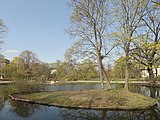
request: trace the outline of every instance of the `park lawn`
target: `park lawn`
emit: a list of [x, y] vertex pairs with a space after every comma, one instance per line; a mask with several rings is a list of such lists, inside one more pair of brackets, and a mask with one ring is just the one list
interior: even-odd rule
[[71, 91], [61, 91], [47, 92], [43, 92], [27, 94], [13, 94], [12, 97], [17, 99], [15, 100], [25, 101], [29, 102], [34, 103], [49, 105], [57, 106], [62, 107], [80, 108], [89, 109], [116, 109], [131, 110], [135, 109], [136, 110], [146, 109], [156, 105], [157, 100], [140, 94], [130, 92], [123, 89], [119, 89], [121, 90], [91, 90]]

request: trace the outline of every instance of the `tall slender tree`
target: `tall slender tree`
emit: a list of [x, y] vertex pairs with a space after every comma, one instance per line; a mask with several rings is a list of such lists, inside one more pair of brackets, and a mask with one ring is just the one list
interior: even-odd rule
[[117, 20], [118, 22], [118, 30], [119, 31], [115, 32], [115, 36], [119, 39], [117, 39], [120, 45], [123, 49], [125, 54], [125, 84], [124, 88], [128, 90], [128, 87], [129, 71], [130, 52], [132, 48], [132, 43], [134, 39], [136, 31], [138, 28], [140, 24], [142, 18], [146, 13], [145, 9], [148, 4], [148, 0], [118, 0], [114, 2]]
[[73, 11], [70, 17], [71, 25], [67, 30], [67, 31], [70, 35], [76, 37], [74, 38], [78, 39], [74, 44], [68, 51], [67, 53], [72, 53], [79, 55], [84, 57], [82, 58], [86, 58], [86, 57], [95, 59], [97, 61], [99, 70], [99, 74], [101, 81], [101, 85], [103, 89], [104, 87], [103, 80], [104, 78], [106, 79], [107, 87], [109, 90], [111, 87], [109, 80], [107, 78], [105, 70], [102, 62], [103, 58], [107, 56], [110, 50], [109, 49], [107, 53], [106, 46], [108, 47], [108, 41], [106, 36], [107, 30], [108, 27], [110, 23], [109, 16], [108, 5], [108, 1], [106, 0], [70, 0], [72, 1], [68, 4], [73, 8]]

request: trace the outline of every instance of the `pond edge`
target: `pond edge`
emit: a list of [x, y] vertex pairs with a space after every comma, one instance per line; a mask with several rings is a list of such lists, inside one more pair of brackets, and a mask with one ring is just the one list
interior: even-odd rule
[[[24, 102], [32, 104], [36, 104], [43, 105], [50, 107], [51, 107], [51, 106], [60, 108], [75, 109], [79, 109], [94, 110], [108, 110], [123, 111], [136, 111], [147, 110], [155, 107], [156, 105], [157, 107], [157, 103], [153, 104], [155, 105], [150, 106], [145, 109], [136, 108], [132, 109], [128, 109], [122, 108], [124, 109], [120, 108], [110, 108], [112, 109], [108, 108], [102, 108], [104, 107], [99, 108], [95, 108], [81, 107], [80, 106], [76, 107], [64, 105], [61, 105], [54, 103], [51, 104], [47, 103], [34, 100], [30, 100], [17, 97], [15, 96], [18, 95], [22, 94], [20, 95], [29, 94], [25, 92], [17, 92], [19, 93], [15, 93], [9, 94], [9, 96], [10, 98], [15, 101]], [[39, 91], [42, 92], [54, 92], [52, 91]]]

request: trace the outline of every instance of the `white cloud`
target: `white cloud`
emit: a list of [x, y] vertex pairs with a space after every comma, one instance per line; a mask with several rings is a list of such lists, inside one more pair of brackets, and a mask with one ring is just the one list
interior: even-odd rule
[[5, 50], [4, 54], [5, 53], [19, 53], [19, 51], [17, 50], [11, 49], [9, 50]]

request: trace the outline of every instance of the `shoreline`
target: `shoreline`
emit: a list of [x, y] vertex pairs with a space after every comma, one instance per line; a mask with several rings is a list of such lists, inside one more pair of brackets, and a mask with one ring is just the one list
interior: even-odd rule
[[[46, 84], [51, 85], [57, 85], [72, 84], [78, 84], [76, 83], [85, 84], [93, 84], [100, 83], [102, 82], [98, 80], [94, 81], [84, 81], [81, 80], [77, 81], [56, 81], [58, 82], [51, 81], [47, 81]], [[155, 85], [151, 86], [150, 86], [149, 81], [143, 80], [138, 80], [140, 81], [136, 80], [132, 80], [128, 82], [130, 83], [128, 84], [132, 84], [136, 85], [139, 84], [137, 85], [142, 85], [147, 87], [160, 87], [160, 82], [158, 81], [156, 81]], [[122, 81], [110, 81], [111, 84], [125, 84], [125, 81], [121, 80]], [[105, 80], [103, 83], [106, 84]]]
[[0, 81], [0, 85], [6, 85], [14, 83], [14, 81]]
[[82, 90], [78, 91], [59, 91], [41, 92], [28, 94], [20, 93], [14, 93], [8, 96], [13, 100], [23, 102], [31, 103], [33, 104], [37, 104], [49, 106], [62, 107], [66, 108], [83, 109], [102, 110], [143, 110], [148, 109], [152, 107], [157, 105], [157, 100], [140, 94], [130, 92], [123, 90], [108, 90], [110, 91], [102, 90]]

